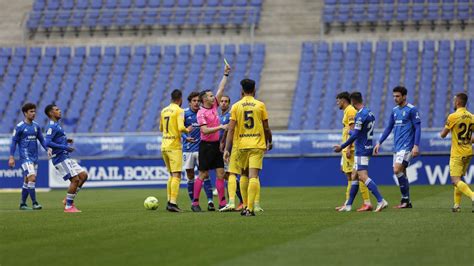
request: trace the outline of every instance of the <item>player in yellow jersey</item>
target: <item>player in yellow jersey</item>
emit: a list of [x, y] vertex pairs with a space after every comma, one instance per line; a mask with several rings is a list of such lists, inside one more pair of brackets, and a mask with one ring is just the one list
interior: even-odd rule
[[450, 166], [450, 172], [451, 180], [454, 186], [454, 205], [452, 209], [453, 212], [459, 212], [462, 193], [464, 194], [472, 200], [472, 212], [474, 212], [474, 194], [468, 185], [461, 179], [466, 173], [473, 155], [472, 142], [473, 142], [472, 133], [474, 130], [474, 117], [466, 108], [468, 97], [465, 93], [458, 93], [454, 99], [454, 108], [455, 112], [450, 114], [447, 119], [445, 126], [440, 134], [441, 138], [445, 138], [450, 132], [452, 137], [449, 168]]
[[168, 203], [166, 209], [171, 212], [181, 212], [181, 209], [177, 205], [177, 199], [181, 177], [182, 167], [182, 150], [181, 133], [189, 133], [193, 127], [192, 125], [187, 128], [184, 125], [184, 112], [181, 108], [182, 100], [182, 92], [179, 90], [174, 90], [171, 94], [171, 103], [161, 111], [160, 124], [160, 131], [163, 133], [162, 138], [161, 150], [163, 159], [170, 174], [167, 185], [167, 193]]
[[247, 208], [241, 214], [244, 216], [255, 216], [254, 209], [255, 198], [259, 188], [259, 179], [258, 175], [263, 165], [263, 159], [265, 151], [272, 149], [272, 134], [268, 122], [268, 114], [264, 103], [255, 99], [255, 81], [248, 79], [243, 79], [241, 83], [243, 95], [242, 99], [232, 106], [231, 115], [224, 154], [224, 160], [229, 163], [230, 152], [233, 142], [234, 131], [238, 134], [239, 139], [238, 144], [238, 164], [242, 171], [248, 170], [249, 184], [247, 190], [241, 180], [241, 191], [247, 191]]
[[[336, 97], [336, 103], [341, 111], [342, 109], [344, 113], [342, 121], [343, 126], [342, 137], [342, 142], [346, 142], [349, 137], [349, 131], [354, 129], [354, 121], [357, 111], [350, 103], [350, 96], [349, 92], [340, 92]], [[351, 177], [353, 173], [356, 174], [356, 171], [353, 169], [354, 165], [354, 145], [352, 144], [342, 150], [341, 163], [341, 171], [346, 175], [348, 183], [346, 188], [345, 201], [343, 205], [335, 208], [337, 211], [344, 210], [346, 206], [348, 200], [351, 187], [352, 181]], [[358, 212], [365, 211], [371, 211], [372, 209], [369, 192], [367, 187], [364, 182], [359, 181], [359, 190], [361, 194], [364, 201], [363, 205], [357, 210]]]

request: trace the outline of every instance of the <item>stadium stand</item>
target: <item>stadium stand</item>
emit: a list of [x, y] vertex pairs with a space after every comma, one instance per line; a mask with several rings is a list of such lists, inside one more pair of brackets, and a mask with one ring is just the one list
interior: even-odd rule
[[125, 29], [136, 31], [143, 29], [151, 30], [158, 27], [163, 30], [176, 29], [180, 31], [185, 28], [193, 29], [202, 28], [210, 29], [215, 27], [223, 29], [234, 28], [240, 29], [244, 27], [256, 26], [259, 21], [262, 4], [262, 0], [181, 0], [177, 1], [171, 0], [77, 0], [35, 0], [27, 21], [26, 27], [32, 38], [36, 32], [46, 33], [46, 35], [53, 31], [58, 31], [62, 34], [67, 31], [73, 31], [77, 34], [86, 29], [92, 34], [97, 31], [103, 31], [106, 35], [109, 31], [117, 30], [121, 33]]
[[156, 131], [159, 111], [169, 102], [169, 93], [172, 89], [181, 88], [185, 96], [194, 90], [207, 89], [215, 89], [221, 77], [224, 57], [234, 68], [227, 87], [227, 92], [233, 102], [240, 98], [240, 90], [230, 90], [239, 87], [240, 78], [250, 76], [259, 84], [265, 56], [265, 46], [261, 44], [243, 44], [239, 45], [230, 44], [226, 45], [208, 45], [126, 46], [30, 47], [0, 48], [0, 86], [2, 93], [0, 100], [0, 120], [2, 125], [0, 133], [12, 132], [15, 123], [23, 119], [19, 106], [27, 101], [38, 103], [37, 120], [42, 127], [46, 122], [45, 114], [41, 111], [49, 103], [56, 102], [63, 110], [65, 128], [69, 132], [115, 132]]
[[458, 92], [466, 92], [470, 95], [474, 95], [474, 40], [427, 40], [423, 41], [410, 41], [349, 42], [345, 43], [339, 42], [303, 42], [298, 82], [296, 85], [292, 111], [289, 121], [289, 129], [335, 129], [340, 127], [342, 115], [335, 104], [335, 95], [344, 90], [350, 91], [358, 90], [363, 93], [369, 106], [376, 116], [378, 129], [383, 127], [389, 116], [394, 105], [391, 95], [391, 90], [398, 85], [404, 85], [408, 90], [408, 101], [418, 106], [422, 121], [422, 127], [428, 128], [432, 127], [437, 128], [442, 127], [446, 117], [450, 110], [451, 96]]
[[449, 30], [453, 24], [459, 24], [463, 30], [467, 24], [472, 23], [473, 17], [471, 0], [397, 0], [386, 0], [382, 1], [378, 0], [325, 0], [322, 15], [322, 20], [327, 33], [331, 27], [340, 26], [344, 30], [347, 25], [353, 25], [358, 29], [362, 26], [369, 25], [373, 30], [375, 25], [379, 24], [384, 24], [387, 30], [394, 26], [399, 25], [403, 31], [407, 24], [413, 24], [418, 31], [421, 25], [426, 24], [430, 25], [433, 31], [437, 25], [444, 26]]

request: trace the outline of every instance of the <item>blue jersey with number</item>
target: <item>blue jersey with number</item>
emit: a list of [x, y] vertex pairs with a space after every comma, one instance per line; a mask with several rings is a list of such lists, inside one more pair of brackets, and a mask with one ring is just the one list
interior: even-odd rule
[[411, 104], [408, 104], [402, 107], [397, 106], [393, 108], [388, 127], [393, 127], [394, 139], [394, 150], [397, 152], [403, 150], [410, 150], [413, 148], [415, 140], [415, 125], [421, 123], [419, 114], [417, 108]]
[[354, 130], [357, 131], [357, 138], [355, 141], [355, 156], [371, 156], [373, 152], [373, 133], [375, 121], [375, 118], [373, 114], [367, 107], [364, 107], [358, 111], [355, 117], [355, 123]]
[[[183, 148], [183, 152], [198, 152], [199, 150], [199, 144], [201, 140], [200, 137], [200, 131], [199, 126], [197, 120], [197, 112], [192, 112], [194, 111], [190, 108], [186, 108], [184, 114], [184, 123], [185, 127], [190, 127], [188, 126], [192, 125], [195, 127], [193, 129], [190, 133], [182, 135]], [[194, 139], [196, 141], [194, 142], [188, 142], [186, 141], [186, 137], [190, 137]]]
[[[225, 125], [229, 123], [230, 121], [230, 114], [229, 110], [225, 113], [220, 115], [220, 123], [221, 125]], [[219, 133], [219, 140], [221, 141], [223, 137], [225, 130], [220, 130]]]
[[52, 160], [54, 165], [58, 164], [69, 158], [69, 152], [67, 151], [68, 147], [67, 138], [65, 133], [63, 129], [58, 122], [50, 121], [47, 128], [45, 141], [47, 146], [52, 149]]
[[38, 152], [39, 152], [37, 143], [39, 140], [41, 144], [46, 150], [46, 148], [40, 126], [34, 121], [30, 124], [23, 121], [17, 124], [13, 132], [12, 140], [10, 150], [10, 155], [14, 155], [17, 143], [18, 144], [19, 150], [20, 160], [21, 164], [28, 162], [37, 163], [38, 159]]

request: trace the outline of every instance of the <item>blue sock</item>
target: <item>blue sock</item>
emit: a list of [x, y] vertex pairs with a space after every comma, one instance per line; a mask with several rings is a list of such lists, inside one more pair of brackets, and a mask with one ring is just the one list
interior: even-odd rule
[[239, 183], [241, 182], [237, 181], [236, 192], [236, 194], [240, 201], [240, 203], [243, 203], [243, 200], [242, 195], [240, 189], [240, 185]]
[[359, 181], [352, 181], [352, 183], [350, 191], [350, 195], [348, 200], [346, 204], [347, 205], [352, 206], [353, 202], [354, 201], [359, 189]]
[[397, 176], [397, 177], [399, 184], [400, 190], [402, 195], [402, 199], [409, 200], [410, 196], [409, 195], [409, 183], [407, 178], [404, 173], [402, 173]]
[[194, 179], [190, 180], [188, 180], [187, 185], [188, 192], [191, 202], [193, 202], [194, 196]]
[[36, 198], [35, 186], [35, 182], [28, 182], [28, 189], [32, 202], [33, 203], [37, 203]]
[[208, 179], [204, 180], [204, 190], [206, 194], [208, 201], [208, 202], [213, 201], [213, 191], [211, 181], [208, 177]]
[[26, 204], [26, 201], [28, 197], [29, 193], [28, 189], [28, 185], [27, 183], [23, 183], [21, 197], [21, 204]]
[[379, 203], [383, 201], [383, 197], [382, 196], [378, 190], [378, 188], [374, 181], [369, 178], [368, 178], [365, 183], [368, 188], [371, 192], [376, 198]]

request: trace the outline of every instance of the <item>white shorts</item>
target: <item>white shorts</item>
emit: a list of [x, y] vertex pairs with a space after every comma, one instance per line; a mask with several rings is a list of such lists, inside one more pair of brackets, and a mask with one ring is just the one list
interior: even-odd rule
[[196, 167], [194, 166], [199, 166], [199, 152], [197, 151], [195, 152], [183, 152], [183, 164], [184, 170], [193, 169]]
[[370, 157], [366, 156], [355, 156], [354, 159], [354, 170], [359, 171], [364, 170], [368, 170], [369, 162]]
[[37, 174], [38, 165], [32, 162], [26, 162], [22, 164], [21, 167], [23, 171], [23, 175], [26, 177], [28, 177], [34, 175], [36, 176]]
[[57, 171], [59, 176], [63, 177], [65, 181], [70, 179], [78, 175], [82, 172], [86, 172], [85, 171], [75, 160], [69, 159], [67, 159], [62, 162], [58, 164], [54, 165]]
[[409, 164], [411, 159], [412, 159], [412, 155], [410, 151], [402, 150], [397, 152], [393, 155], [393, 166], [395, 166], [395, 164], [401, 164], [405, 166], [406, 168]]

